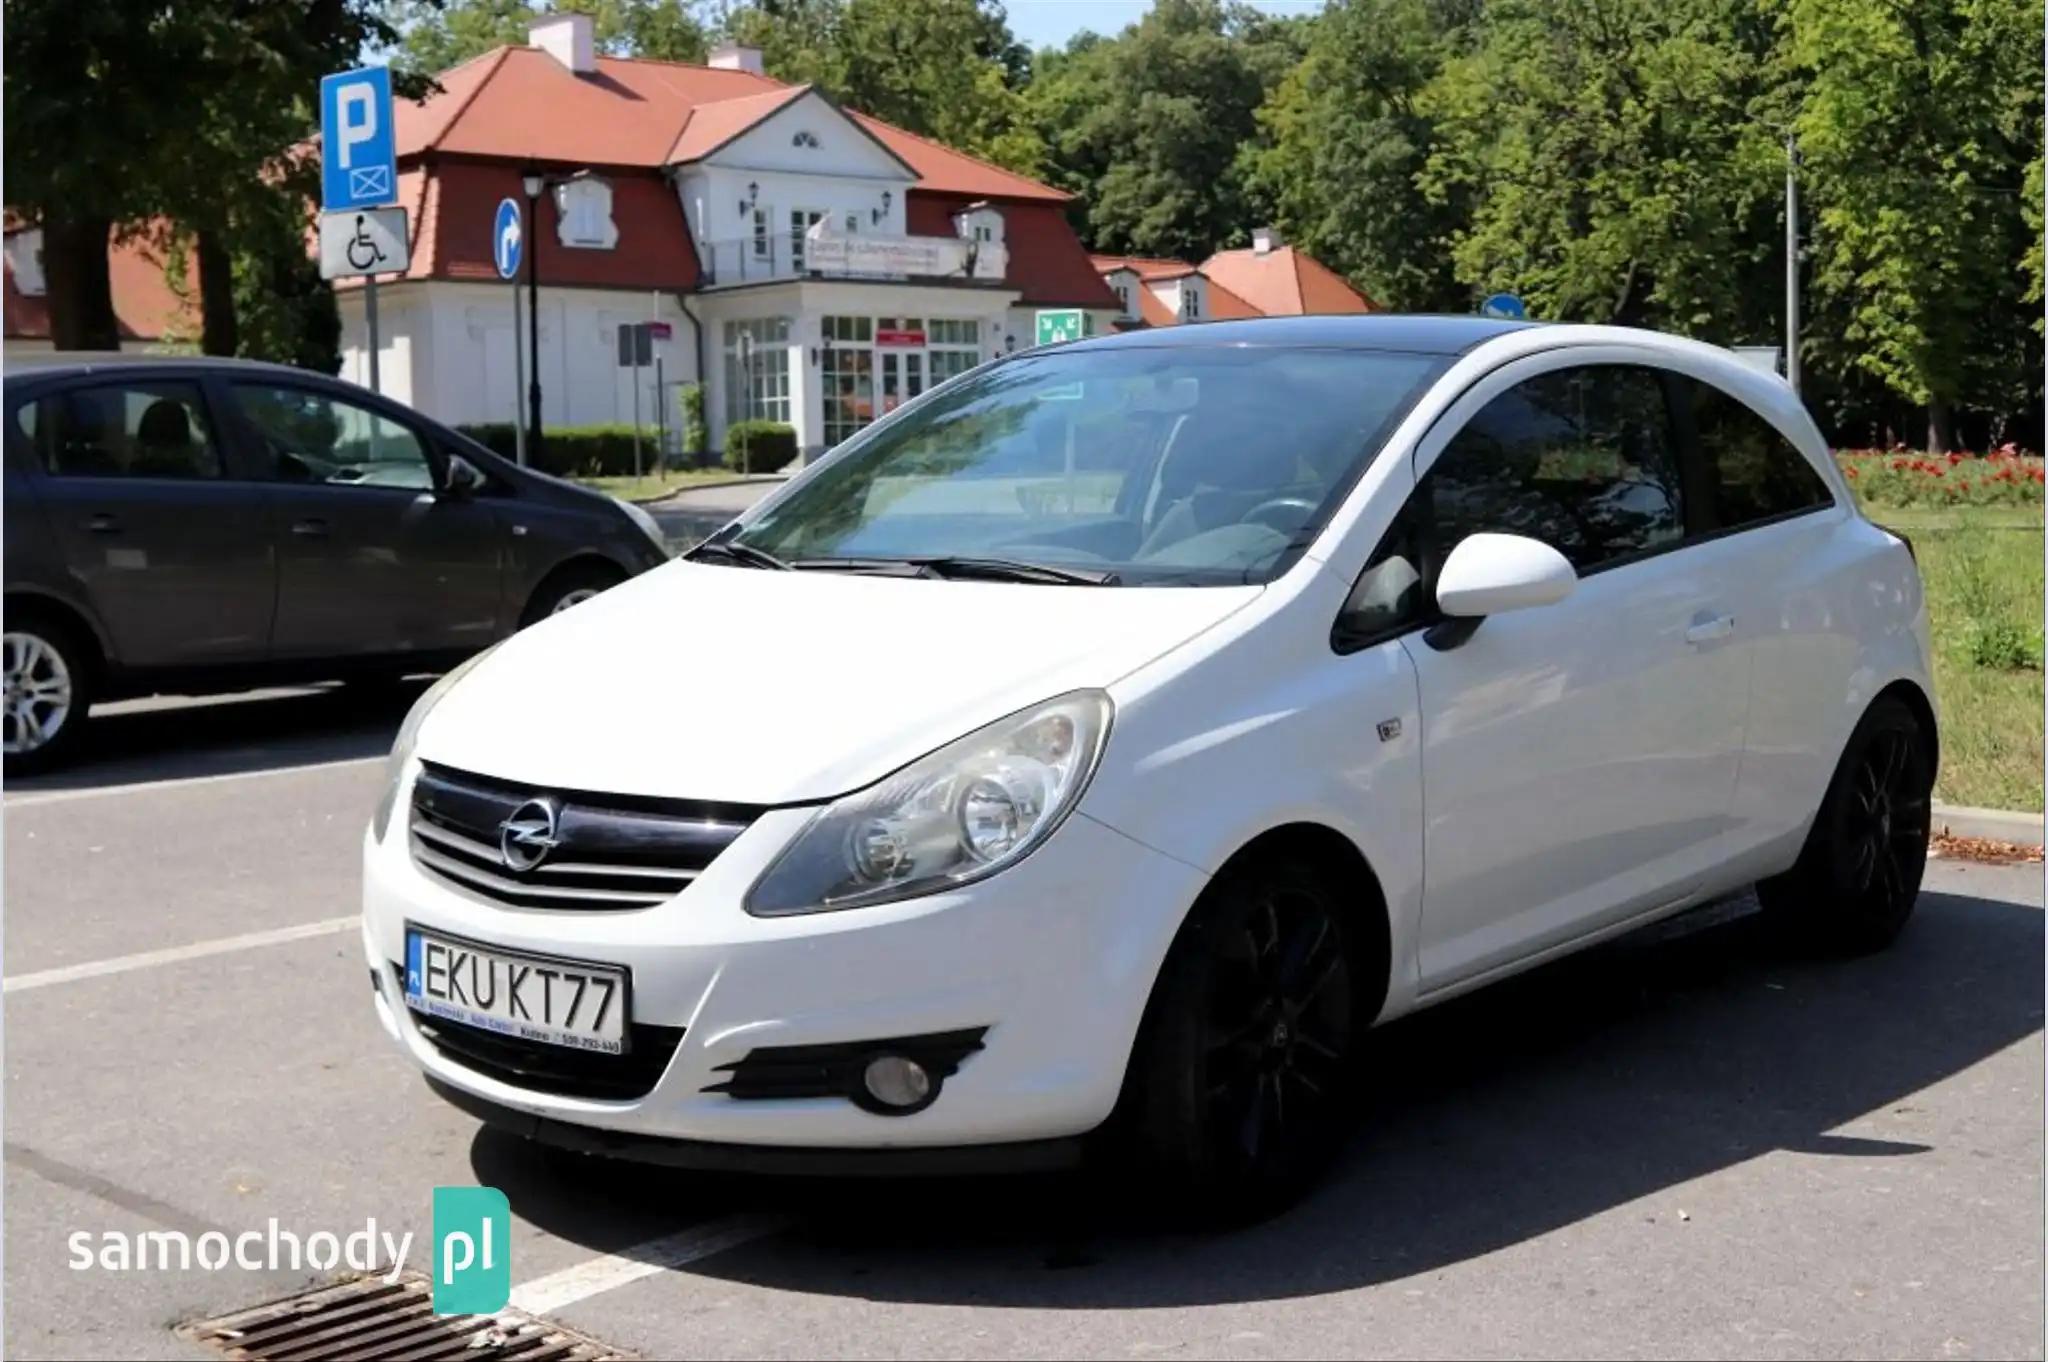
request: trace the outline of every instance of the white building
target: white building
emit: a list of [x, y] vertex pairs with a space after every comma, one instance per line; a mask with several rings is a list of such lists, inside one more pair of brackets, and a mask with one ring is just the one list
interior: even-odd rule
[[[529, 46], [494, 50], [440, 76], [441, 93], [397, 110], [400, 200], [411, 214], [412, 266], [378, 285], [381, 390], [449, 423], [514, 422], [523, 410], [513, 344], [526, 335], [524, 268], [515, 287], [497, 276], [491, 226], [501, 199], [526, 200], [522, 179], [536, 172], [548, 181], [524, 246], [539, 253], [539, 367], [546, 427], [632, 420], [635, 372], [619, 364], [621, 327], [665, 322], [658, 393], [652, 367], [638, 374], [642, 420], [679, 424], [675, 388], [702, 377], [713, 448], [731, 420], [755, 418], [790, 422], [807, 452], [826, 448], [930, 385], [983, 359], [1033, 343], [1040, 309], [1081, 309], [1100, 331], [1121, 311], [1064, 217], [1068, 195], [839, 106], [816, 90], [766, 78], [754, 49], [722, 48], [707, 67], [595, 56], [587, 16], [555, 15], [534, 26]], [[368, 382], [364, 289], [352, 280], [340, 288], [346, 378]]]

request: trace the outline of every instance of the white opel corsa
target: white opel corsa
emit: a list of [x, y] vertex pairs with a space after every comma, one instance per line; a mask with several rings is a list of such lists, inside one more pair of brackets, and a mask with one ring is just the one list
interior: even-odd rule
[[1641, 331], [1455, 318], [1347, 317], [1217, 323], [1096, 339], [992, 362], [924, 394], [842, 446], [690, 554], [516, 636], [436, 685], [406, 720], [366, 845], [364, 939], [380, 1020], [442, 1095], [488, 1121], [570, 1149], [704, 1168], [973, 1170], [1066, 1162], [1091, 1132], [1117, 1132], [1150, 1174], [1232, 1206], [1271, 1206], [1299, 1188], [1333, 1147], [1366, 1028], [1757, 881], [1767, 914], [1809, 945], [1864, 951], [1899, 932], [1922, 880], [1937, 748], [1923, 594], [1908, 543], [1863, 518], [1793, 392], [1714, 347]]

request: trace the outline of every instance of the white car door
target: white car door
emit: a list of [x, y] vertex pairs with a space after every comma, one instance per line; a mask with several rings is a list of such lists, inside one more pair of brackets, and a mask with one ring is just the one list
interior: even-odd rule
[[1679, 437], [1671, 413], [1672, 378], [1630, 362], [1626, 347], [1532, 356], [1492, 374], [1457, 403], [1417, 449], [1415, 507], [1427, 538], [1424, 557], [1435, 565], [1467, 534], [1485, 530], [1529, 535], [1561, 549], [1581, 578], [1563, 603], [1490, 617], [1461, 639], [1456, 629], [1407, 634], [1403, 641], [1417, 667], [1423, 730], [1425, 877], [1419, 967], [1423, 994], [1471, 983], [1538, 953], [1690, 896], [1726, 830], [1743, 741], [1749, 676], [1740, 618], [1722, 592], [1712, 544], [1693, 542]]

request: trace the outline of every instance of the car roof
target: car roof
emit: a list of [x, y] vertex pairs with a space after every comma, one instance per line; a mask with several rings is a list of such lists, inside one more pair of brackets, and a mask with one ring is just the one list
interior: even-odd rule
[[1132, 348], [1246, 346], [1363, 348], [1447, 355], [1460, 354], [1505, 333], [1542, 324], [1477, 316], [1378, 313], [1374, 314], [1319, 315], [1212, 321], [1134, 330], [1075, 341], [1059, 347], [1064, 351]]
[[331, 379], [332, 375], [256, 360], [167, 351], [114, 352], [110, 351], [46, 351], [8, 354], [4, 362], [5, 376], [43, 377], [79, 373], [109, 374], [127, 371], [144, 372], [157, 368], [173, 366], [238, 374], [260, 374]]

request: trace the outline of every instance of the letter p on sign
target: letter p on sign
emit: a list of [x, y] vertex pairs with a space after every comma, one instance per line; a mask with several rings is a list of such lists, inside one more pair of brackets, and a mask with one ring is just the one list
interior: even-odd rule
[[369, 67], [325, 77], [321, 83], [322, 164], [323, 207], [330, 212], [387, 204], [395, 200], [395, 146], [389, 71], [383, 67]]
[[485, 1187], [438, 1187], [433, 1190], [432, 1293], [435, 1314], [491, 1314], [503, 1309], [510, 1298], [509, 1203], [501, 1190]]

